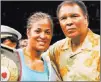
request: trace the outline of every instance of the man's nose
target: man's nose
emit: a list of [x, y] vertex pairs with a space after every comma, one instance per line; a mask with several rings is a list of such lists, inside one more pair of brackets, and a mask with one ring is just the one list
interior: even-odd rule
[[70, 26], [74, 23], [73, 22], [71, 18], [67, 18], [66, 21], [66, 25]]

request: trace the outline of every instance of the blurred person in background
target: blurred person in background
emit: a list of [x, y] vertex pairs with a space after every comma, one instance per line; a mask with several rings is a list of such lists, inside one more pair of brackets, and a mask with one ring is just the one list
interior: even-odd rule
[[22, 36], [21, 33], [16, 30], [15, 29], [5, 25], [1, 25], [1, 43], [8, 46], [12, 48], [18, 48], [19, 40], [20, 40]]
[[1, 25], [1, 81], [17, 81], [19, 77], [20, 73], [20, 67], [21, 69], [20, 65], [21, 66], [19, 57], [17, 56], [19, 56], [16, 52], [16, 48], [18, 48], [18, 44], [20, 39], [21, 39], [22, 36], [21, 36], [20, 32], [19, 32], [16, 30], [10, 27], [5, 25]]
[[28, 42], [28, 40], [26, 39], [21, 39], [19, 42], [19, 48], [22, 48], [27, 46]]

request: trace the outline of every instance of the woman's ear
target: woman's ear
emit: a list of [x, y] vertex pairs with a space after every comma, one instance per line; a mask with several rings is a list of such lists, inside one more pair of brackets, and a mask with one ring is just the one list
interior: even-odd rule
[[28, 39], [30, 36], [30, 29], [27, 29], [27, 33], [26, 31], [27, 35]]

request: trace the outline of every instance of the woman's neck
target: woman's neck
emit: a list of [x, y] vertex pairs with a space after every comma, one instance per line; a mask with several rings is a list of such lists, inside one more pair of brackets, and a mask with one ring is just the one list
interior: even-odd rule
[[25, 49], [25, 53], [33, 60], [37, 59], [41, 59], [40, 56], [41, 56], [41, 52], [38, 51], [32, 48], [27, 46]]
[[44, 64], [42, 60], [41, 59], [41, 55], [40, 57], [41, 53], [38, 52], [31, 48], [27, 47], [25, 48], [24, 49], [24, 55], [25, 63], [30, 69], [35, 70], [39, 72], [43, 72], [44, 70]]

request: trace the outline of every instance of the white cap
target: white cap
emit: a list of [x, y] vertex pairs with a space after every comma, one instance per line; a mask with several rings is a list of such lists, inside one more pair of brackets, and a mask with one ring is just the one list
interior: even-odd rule
[[21, 39], [22, 36], [21, 33], [14, 29], [8, 26], [2, 25], [1, 26], [1, 38], [5, 38], [9, 36], [9, 37], [16, 36], [16, 37], [18, 40]]

